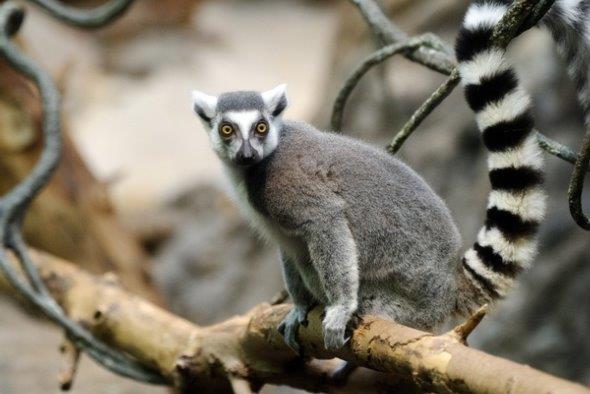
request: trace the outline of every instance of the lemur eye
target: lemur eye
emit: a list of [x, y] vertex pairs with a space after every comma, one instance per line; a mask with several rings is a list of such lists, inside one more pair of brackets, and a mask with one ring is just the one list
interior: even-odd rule
[[266, 134], [268, 131], [268, 125], [265, 121], [261, 121], [257, 123], [256, 128], [256, 132], [259, 134]]
[[220, 126], [219, 131], [219, 132], [221, 136], [226, 138], [230, 136], [234, 133], [234, 129], [233, 126], [227, 123], [224, 123]]

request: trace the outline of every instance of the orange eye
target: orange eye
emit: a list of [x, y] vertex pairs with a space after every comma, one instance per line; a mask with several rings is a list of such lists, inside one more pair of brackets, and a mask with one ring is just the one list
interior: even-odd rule
[[266, 134], [268, 131], [268, 125], [265, 121], [261, 121], [257, 123], [256, 128], [256, 132], [259, 134]]
[[234, 132], [234, 130], [233, 126], [227, 123], [225, 123], [220, 126], [219, 131], [221, 136], [226, 138], [231, 136]]

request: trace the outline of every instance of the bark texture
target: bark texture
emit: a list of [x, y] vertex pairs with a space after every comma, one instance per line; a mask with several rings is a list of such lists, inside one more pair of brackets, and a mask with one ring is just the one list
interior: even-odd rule
[[[309, 325], [299, 331], [305, 354], [321, 360], [306, 362], [286, 347], [276, 328], [291, 306], [262, 304], [246, 313], [208, 327], [197, 326], [162, 309], [128, 292], [108, 277], [95, 277], [60, 259], [44, 253], [34, 252], [33, 256], [48, 287], [69, 316], [85, 325], [98, 337], [160, 371], [172, 385], [183, 392], [224, 392], [233, 389], [257, 389], [266, 384], [281, 384], [312, 391], [339, 392], [390, 392], [397, 389], [406, 392], [431, 391], [442, 392], [509, 393], [590, 393], [589, 389], [513, 362], [499, 358], [465, 346], [456, 331], [438, 336], [368, 316], [363, 317], [353, 332], [349, 346], [335, 354], [323, 350], [321, 331], [321, 311], [315, 309], [310, 315]], [[364, 370], [356, 371], [344, 387], [328, 377], [335, 365], [335, 356], [387, 374]]]

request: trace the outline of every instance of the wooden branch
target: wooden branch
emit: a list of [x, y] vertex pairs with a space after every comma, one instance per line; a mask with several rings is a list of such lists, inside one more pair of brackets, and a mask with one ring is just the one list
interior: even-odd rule
[[[590, 393], [588, 388], [552, 376], [528, 367], [466, 347], [456, 333], [437, 336], [370, 316], [363, 317], [353, 333], [349, 346], [335, 354], [325, 351], [322, 344], [321, 325], [321, 311], [315, 309], [310, 315], [310, 324], [300, 330], [301, 343], [306, 355], [321, 359], [305, 362], [286, 347], [276, 328], [291, 306], [262, 304], [243, 315], [233, 317], [221, 323], [207, 327], [197, 326], [131, 294], [112, 281], [93, 276], [58, 258], [38, 252], [31, 253], [48, 288], [72, 319], [83, 323], [97, 336], [160, 372], [170, 384], [184, 392], [230, 392], [233, 386], [243, 392], [256, 391], [266, 384], [286, 385], [315, 392], [360, 392], [367, 393], [397, 390], [403, 392], [433, 391], [437, 392], [516, 393], [558, 392], [563, 393]], [[363, 369], [352, 374], [345, 386], [340, 386], [328, 376], [336, 364], [332, 357], [338, 357], [375, 370], [390, 373], [386, 375]]]

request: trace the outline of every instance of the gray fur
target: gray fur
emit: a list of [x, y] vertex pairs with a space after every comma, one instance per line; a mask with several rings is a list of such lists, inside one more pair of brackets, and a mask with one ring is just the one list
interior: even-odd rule
[[358, 312], [386, 316], [399, 322], [421, 328], [432, 328], [452, 312], [456, 296], [455, 278], [457, 273], [460, 236], [447, 207], [418, 174], [401, 162], [383, 151], [346, 137], [317, 131], [307, 124], [296, 122], [285, 122], [280, 141], [273, 155], [262, 164], [242, 170], [241, 175], [246, 183], [257, 190], [249, 189], [249, 203], [276, 226], [268, 230], [283, 250], [295, 263], [303, 282], [315, 301], [324, 305], [338, 305], [348, 312], [357, 302]]
[[[278, 142], [278, 136], [282, 122], [281, 115], [287, 104], [285, 85], [280, 85], [273, 89], [263, 93], [247, 91], [242, 91], [225, 93], [217, 97], [198, 91], [193, 91], [193, 109], [205, 126], [213, 149], [224, 163], [231, 165], [243, 165], [261, 160], [273, 152]], [[265, 123], [267, 132], [261, 134], [256, 131], [258, 123]], [[223, 125], [231, 127], [233, 131], [228, 135], [220, 135]]]
[[[244, 167], [223, 158], [223, 152], [218, 150], [236, 192], [238, 202], [254, 226], [267, 238], [278, 245], [281, 251], [285, 282], [295, 305], [280, 327], [288, 344], [298, 350], [296, 335], [298, 326], [304, 322], [308, 310], [316, 304], [326, 307], [323, 323], [325, 346], [332, 350], [346, 344], [345, 329], [354, 313], [377, 315], [421, 329], [432, 329], [453, 313], [458, 296], [460, 235], [447, 207], [421, 177], [406, 165], [384, 151], [348, 137], [319, 131], [306, 123], [278, 120], [274, 124], [279, 135], [273, 151], [254, 164]], [[276, 103], [285, 99], [279, 95], [275, 95], [279, 100], [270, 100]], [[261, 112], [269, 113], [272, 107]]]
[[217, 105], [217, 110], [220, 112], [234, 111], [255, 110], [262, 112], [265, 108], [264, 102], [260, 93], [252, 91], [237, 91], [235, 92], [229, 92], [220, 95]]
[[568, 74], [575, 84], [579, 101], [584, 111], [586, 125], [590, 126], [590, 12], [590, 0], [581, 0], [577, 2], [569, 2], [557, 1], [541, 21], [542, 25], [548, 29], [556, 43], [559, 53], [566, 60]]

